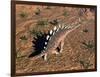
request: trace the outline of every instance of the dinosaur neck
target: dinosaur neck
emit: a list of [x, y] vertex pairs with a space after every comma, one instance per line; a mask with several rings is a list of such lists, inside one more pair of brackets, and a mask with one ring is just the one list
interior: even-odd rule
[[71, 32], [78, 28], [80, 25], [80, 24], [76, 26], [73, 26], [71, 29], [67, 30], [69, 29], [65, 29], [66, 33], [65, 31], [65, 36], [66, 36]]

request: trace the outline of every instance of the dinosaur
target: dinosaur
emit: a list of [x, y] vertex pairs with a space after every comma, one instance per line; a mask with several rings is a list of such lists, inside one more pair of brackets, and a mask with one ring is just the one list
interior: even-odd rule
[[64, 44], [64, 41], [67, 35], [76, 29], [80, 26], [80, 23], [77, 23], [75, 26], [75, 24], [72, 26], [60, 25], [59, 23], [59, 26], [56, 26], [52, 29], [54, 30], [50, 30], [48, 35], [46, 37], [45, 45], [43, 50], [40, 54], [35, 56], [31, 58], [33, 60], [38, 58], [43, 57], [44, 60], [47, 61], [47, 56], [50, 54], [57, 54], [55, 55], [62, 53]]

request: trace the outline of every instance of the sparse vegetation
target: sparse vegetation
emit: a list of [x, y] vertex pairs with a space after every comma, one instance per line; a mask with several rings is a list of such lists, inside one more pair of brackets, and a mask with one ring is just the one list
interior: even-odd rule
[[15, 52], [17, 53], [16, 56], [17, 58], [21, 56], [21, 54], [19, 50]]
[[[84, 8], [69, 7], [65, 6], [57, 7], [59, 6], [40, 5], [18, 5], [20, 4], [16, 5], [16, 39], [15, 37], [16, 43], [16, 74], [18, 73], [23, 74], [21, 73], [47, 72], [52, 71], [75, 70], [94, 69], [95, 65], [95, 57], [96, 59], [95, 52], [95, 30], [95, 9], [94, 12], [88, 11], [85, 14], [85, 9], [83, 10], [81, 10], [81, 16], [79, 16], [79, 9], [83, 9]], [[70, 25], [74, 23], [75, 22], [79, 22], [78, 19], [80, 17], [83, 22], [80, 21], [81, 27], [70, 33], [69, 34], [65, 39], [64, 41], [65, 41], [63, 52], [57, 56], [52, 54], [48, 55], [48, 60], [47, 62], [42, 60], [41, 58], [34, 60], [30, 60], [29, 55], [35, 52], [37, 52], [37, 53], [44, 49], [44, 46], [47, 34], [55, 26], [59, 27], [58, 23], [59, 24], [65, 24]], [[89, 44], [89, 40], [93, 40], [93, 42]], [[47, 63], [46, 67], [42, 65], [46, 64]], [[94, 17], [93, 19], [89, 19], [92, 17]], [[80, 40], [83, 42], [78, 42]], [[91, 8], [87, 8], [88, 10]], [[85, 41], [83, 40], [84, 38], [85, 40]], [[59, 50], [59, 49], [60, 48], [56, 49]], [[88, 18], [87, 16], [88, 13]], [[80, 32], [81, 29], [81, 34]], [[40, 33], [42, 32], [43, 34]], [[84, 48], [79, 48], [82, 47]], [[32, 56], [31, 59], [33, 56], [32, 54]], [[78, 57], [76, 56], [79, 55]], [[24, 8], [22, 7], [24, 6]], [[87, 24], [89, 25], [86, 25]]]
[[22, 56], [21, 52], [22, 51], [18, 50], [16, 52], [16, 58], [21, 58]]
[[38, 20], [37, 23], [38, 26], [41, 26], [46, 27], [48, 24], [48, 20]]
[[67, 16], [68, 15], [67, 11], [64, 11], [63, 16]]
[[30, 32], [31, 34], [36, 36], [38, 36], [36, 35], [41, 36], [41, 32], [39, 31], [34, 30], [36, 29], [32, 29]]
[[55, 19], [49, 22], [49, 23], [53, 25], [57, 25], [59, 23], [58, 20], [59, 19]]
[[39, 8], [37, 8], [35, 12], [35, 15], [40, 15], [40, 11], [41, 12]]
[[80, 9], [79, 10], [79, 16], [82, 16], [86, 13], [87, 9], [86, 8], [82, 8]]
[[22, 12], [18, 15], [22, 18], [25, 18], [29, 15], [25, 12]]
[[22, 40], [27, 40], [26, 36], [24, 35], [19, 38]]
[[89, 33], [88, 29], [83, 29], [83, 32], [87, 33], [88, 31]]
[[19, 50], [17, 50], [16, 53], [16, 58], [19, 58], [26, 57], [26, 55], [22, 55], [22, 52]]
[[91, 13], [92, 12], [95, 12], [96, 9], [94, 8], [90, 8]]
[[82, 66], [86, 69], [87, 69], [93, 65], [92, 63], [91, 65], [91, 63], [84, 60], [81, 60], [79, 61]]
[[47, 6], [46, 9], [51, 9], [50, 6]]
[[83, 41], [82, 44], [84, 48], [90, 50], [94, 50], [95, 49], [95, 45], [92, 39], [92, 41], [88, 40], [90, 41], [85, 42], [87, 41]]

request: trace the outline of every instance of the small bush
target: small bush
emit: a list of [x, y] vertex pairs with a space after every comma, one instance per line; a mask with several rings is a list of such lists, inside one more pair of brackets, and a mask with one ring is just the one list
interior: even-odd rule
[[34, 29], [30, 31], [31, 34], [36, 36], [38, 36], [36, 35], [41, 36], [41, 32], [39, 31], [37, 31]]
[[48, 20], [39, 20], [38, 22], [37, 20], [37, 25], [40, 26], [47, 26], [48, 24]]
[[83, 32], [87, 33], [88, 31], [89, 33], [88, 29], [83, 29]]
[[67, 16], [69, 14], [65, 11], [64, 10], [63, 16]]
[[46, 9], [51, 9], [50, 6], [47, 6]]
[[96, 9], [94, 8], [90, 8], [90, 12], [95, 12]]
[[41, 12], [39, 8], [37, 8], [35, 12], [35, 15], [40, 15], [40, 11]]
[[49, 23], [53, 25], [58, 25], [59, 22], [58, 19], [55, 19], [49, 22]]
[[79, 9], [79, 14], [78, 12], [79, 16], [82, 16], [86, 13], [87, 9], [86, 8], [83, 8]]
[[90, 50], [94, 50], [95, 49], [95, 45], [92, 39], [92, 41], [89, 40], [88, 42], [85, 41], [81, 42], [84, 48]]
[[81, 60], [79, 61], [82, 66], [86, 69], [87, 69], [94, 64], [90, 64], [90, 62], [87, 62], [83, 60]]
[[27, 40], [26, 36], [21, 36], [20, 39], [23, 40]]
[[20, 58], [26, 57], [26, 55], [22, 55], [22, 52], [19, 50], [17, 50], [16, 53], [16, 57], [17, 59]]
[[16, 58], [19, 58], [21, 56], [21, 52], [19, 51], [20, 50], [16, 51]]
[[28, 16], [29, 15], [25, 12], [22, 12], [19, 14], [21, 18], [24, 18]]

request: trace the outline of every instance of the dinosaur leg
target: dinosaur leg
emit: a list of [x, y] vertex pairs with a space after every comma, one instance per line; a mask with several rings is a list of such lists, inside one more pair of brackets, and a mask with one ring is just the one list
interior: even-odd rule
[[60, 53], [56, 50], [58, 49], [56, 49], [52, 51], [52, 54], [56, 54], [56, 55]]
[[45, 61], [47, 61], [47, 54], [46, 54], [42, 56]]
[[63, 51], [64, 41], [63, 39], [60, 44], [60, 49], [59, 53], [61, 53]]

